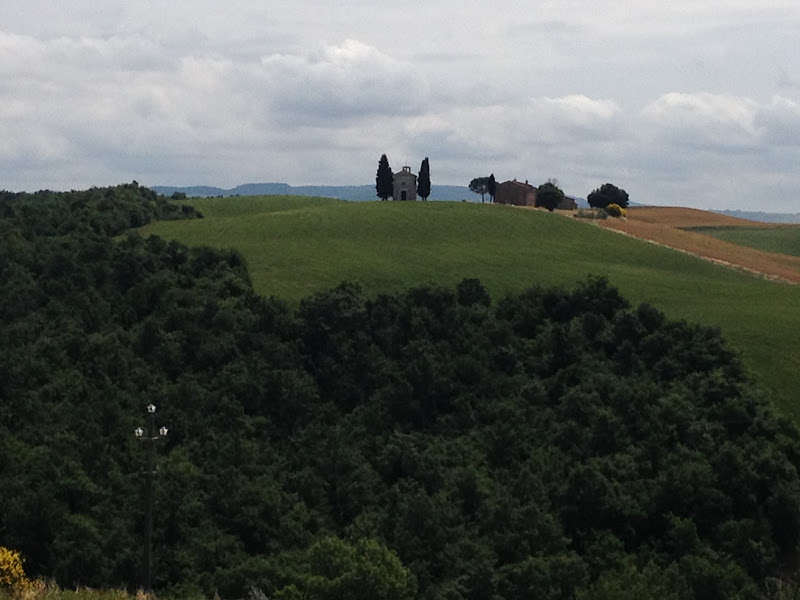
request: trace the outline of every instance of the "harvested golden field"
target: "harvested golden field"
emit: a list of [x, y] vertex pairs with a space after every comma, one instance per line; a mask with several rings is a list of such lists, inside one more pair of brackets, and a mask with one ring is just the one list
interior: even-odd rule
[[678, 207], [655, 207], [644, 206], [640, 207], [631, 207], [627, 209], [628, 221], [651, 223], [664, 226], [681, 228], [692, 227], [752, 227], [767, 228], [786, 227], [786, 224], [774, 224], [748, 220], [698, 209]]
[[696, 209], [673, 207], [630, 207], [627, 213], [627, 220], [611, 219], [596, 222], [603, 227], [628, 235], [687, 252], [718, 263], [763, 275], [768, 278], [794, 283], [800, 283], [800, 257], [767, 252], [727, 242], [682, 228], [701, 227], [748, 227], [769, 228], [788, 227], [784, 224], [762, 223]]

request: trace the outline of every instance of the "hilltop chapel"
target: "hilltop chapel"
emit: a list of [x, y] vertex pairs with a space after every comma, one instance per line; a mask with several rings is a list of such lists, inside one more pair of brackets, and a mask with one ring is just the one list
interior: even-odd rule
[[417, 176], [411, 170], [410, 166], [404, 166], [401, 172], [395, 173], [393, 177], [393, 201], [415, 201], [417, 198]]

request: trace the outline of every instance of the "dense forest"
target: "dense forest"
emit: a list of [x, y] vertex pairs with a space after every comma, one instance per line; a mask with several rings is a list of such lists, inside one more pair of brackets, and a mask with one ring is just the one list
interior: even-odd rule
[[243, 258], [234, 251], [194, 248], [126, 232], [153, 219], [200, 217], [191, 207], [178, 205], [136, 183], [75, 193], [0, 194], [0, 545], [21, 551], [29, 575], [53, 579], [63, 586], [138, 587], [141, 577], [146, 447], [132, 433], [147, 422], [146, 404], [156, 404], [156, 424], [170, 427], [158, 452], [154, 504], [154, 586], [159, 593], [179, 597], [466, 599], [763, 598], [794, 577], [800, 531], [800, 436], [793, 425], [775, 416], [717, 330], [669, 319], [650, 305], [631, 306], [603, 279], [592, 279], [572, 290], [532, 288], [517, 295], [492, 300], [478, 280], [465, 279], [453, 290], [432, 284], [392, 295], [367, 296], [352, 282], [310, 297], [295, 306], [253, 294]]

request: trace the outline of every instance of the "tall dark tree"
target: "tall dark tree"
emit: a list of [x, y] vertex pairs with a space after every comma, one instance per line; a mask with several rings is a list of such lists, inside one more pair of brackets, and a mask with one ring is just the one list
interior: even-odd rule
[[422, 162], [418, 176], [417, 191], [418, 196], [423, 200], [426, 201], [430, 195], [431, 191], [431, 185], [429, 161], [428, 157], [425, 157]]
[[629, 203], [629, 197], [626, 191], [610, 183], [606, 183], [594, 190], [588, 195], [587, 200], [589, 204], [592, 208], [604, 208], [610, 204], [617, 204], [623, 208], [627, 208]]
[[551, 180], [538, 187], [536, 197], [536, 206], [540, 206], [552, 211], [564, 200], [565, 196], [563, 190], [560, 189], [555, 181]]
[[477, 177], [472, 180], [469, 184], [469, 189], [473, 192], [481, 195], [481, 200], [483, 204], [485, 195], [488, 191], [488, 187], [489, 177]]
[[376, 195], [384, 201], [393, 195], [393, 173], [390, 167], [386, 154], [382, 154], [379, 161], [376, 177]]
[[490, 196], [492, 202], [494, 202], [496, 192], [497, 184], [494, 176], [492, 172], [488, 178], [487, 187], [487, 191]]

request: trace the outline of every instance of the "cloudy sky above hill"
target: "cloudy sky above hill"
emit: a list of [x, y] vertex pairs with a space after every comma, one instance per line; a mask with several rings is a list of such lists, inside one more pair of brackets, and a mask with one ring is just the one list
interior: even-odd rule
[[527, 179], [536, 184], [556, 177], [567, 193], [583, 196], [606, 180], [626, 189], [634, 202], [800, 213], [800, 6], [796, 0], [679, 0], [675, 2], [562, 0], [532, 4], [518, 0], [408, 0], [394, 5], [358, 0], [140, 0], [71, 0], [57, 5], [49, 0], [4, 0], [0, 5], [0, 188], [13, 190], [70, 189], [136, 180], [145, 185], [214, 185], [226, 188], [249, 182], [279, 181], [294, 184], [366, 184], [374, 182], [378, 158], [385, 151], [395, 171], [408, 163], [416, 172], [423, 157], [430, 156], [433, 183], [466, 185], [472, 177], [494, 173], [497, 179]]

